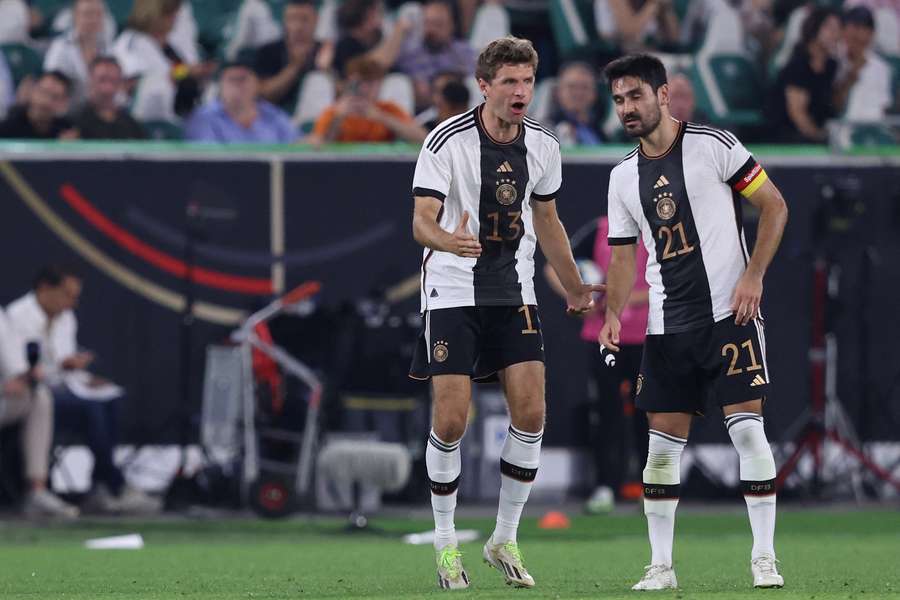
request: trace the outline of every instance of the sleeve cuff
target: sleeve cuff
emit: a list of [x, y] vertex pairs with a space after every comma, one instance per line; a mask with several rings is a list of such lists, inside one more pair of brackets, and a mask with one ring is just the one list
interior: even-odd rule
[[416, 196], [427, 197], [433, 197], [437, 199], [442, 202], [446, 199], [446, 194], [436, 190], [428, 188], [418, 187], [413, 187], [413, 193], [414, 197]]
[[609, 237], [607, 241], [609, 246], [626, 245], [631, 245], [637, 243], [637, 235], [632, 237]]
[[556, 191], [550, 194], [539, 194], [532, 191], [531, 197], [535, 200], [541, 202], [546, 202], [554, 200], [558, 197], [560, 189], [557, 189]]

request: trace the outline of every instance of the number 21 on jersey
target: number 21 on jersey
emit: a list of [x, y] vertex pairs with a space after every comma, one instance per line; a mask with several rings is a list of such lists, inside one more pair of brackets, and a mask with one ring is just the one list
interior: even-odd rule
[[665, 240], [663, 252], [661, 260], [667, 260], [678, 256], [687, 254], [693, 251], [696, 247], [689, 244], [682, 221], [677, 223], [671, 227], [665, 225], [661, 226], [658, 232], [658, 240]]

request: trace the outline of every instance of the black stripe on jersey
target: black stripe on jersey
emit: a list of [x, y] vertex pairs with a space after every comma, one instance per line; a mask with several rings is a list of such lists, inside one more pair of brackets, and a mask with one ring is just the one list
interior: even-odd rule
[[749, 254], [745, 244], [743, 233], [743, 220], [741, 194], [732, 189], [732, 193], [733, 207], [738, 238], [738, 241], [742, 251], [742, 255], [746, 268], [749, 261]]
[[[519, 135], [509, 143], [496, 143], [486, 131], [480, 117], [476, 119], [480, 142], [480, 170], [481, 180], [478, 215], [479, 225], [479, 240], [483, 249], [472, 270], [475, 306], [520, 306], [524, 304], [519, 279], [516, 256], [524, 230], [521, 218], [529, 174], [526, 157], [525, 128], [520, 126]], [[499, 166], [506, 164], [511, 168], [498, 171]]]
[[727, 139], [733, 143], [737, 143], [738, 141], [736, 137], [730, 132], [726, 130], [717, 128], [711, 126], [688, 122], [686, 125], [694, 129], [701, 130], [705, 130], [720, 134], [727, 138]]
[[696, 129], [707, 130], [720, 134], [724, 136], [734, 144], [738, 143], [737, 138], [730, 132], [726, 130], [717, 128], [711, 126], [694, 123], [687, 123], [692, 127]]
[[442, 202], [444, 201], [446, 196], [441, 192], [430, 188], [414, 187], [413, 190], [413, 195], [416, 196], [428, 197], [432, 197], [436, 198]]
[[559, 143], [558, 138], [552, 133], [542, 127], [537, 127], [526, 123], [525, 126], [527, 129], [541, 133], [542, 133]]
[[748, 173], [755, 167], [757, 163], [755, 158], [751, 155], [748, 159], [735, 173], [727, 182], [732, 191], [733, 208], [739, 244], [741, 248], [744, 261], [746, 267], [749, 261], [749, 253], [745, 244], [744, 235], [742, 205], [742, 197], [740, 193], [734, 190], [734, 186]]
[[429, 146], [429, 150], [433, 153], [437, 153], [452, 137], [461, 132], [475, 127], [475, 120], [466, 120], [453, 127], [435, 138]]
[[524, 120], [525, 125], [530, 129], [541, 132], [547, 135], [559, 143], [559, 139], [554, 133], [544, 126], [539, 122], [531, 118], [525, 117]]
[[[703, 259], [700, 239], [686, 187], [682, 149], [683, 137], [687, 128], [683, 127], [668, 151], [659, 158], [649, 158], [642, 153], [638, 157], [638, 182], [641, 205], [655, 242], [655, 257], [659, 266], [664, 294], [663, 307], [664, 333], [682, 332], [713, 322], [711, 291]], [[662, 176], [669, 184], [654, 190], [654, 186]]]
[[450, 132], [450, 130], [461, 124], [475, 118], [474, 117], [474, 111], [469, 111], [464, 114], [452, 117], [439, 124], [432, 134], [430, 139], [425, 146], [430, 150], [439, 143], [440, 139]]
[[611, 246], [622, 245], [629, 245], [637, 243], [637, 236], [631, 237], [613, 237], [607, 239], [607, 244]]
[[632, 151], [627, 154], [624, 158], [619, 161], [616, 166], [625, 162], [633, 157], [638, 153], [639, 149], [639, 147], [635, 147]]
[[[427, 264], [434, 253], [434, 249], [430, 249], [423, 259], [421, 270], [422, 272], [421, 282], [423, 293], [427, 288]], [[442, 205], [436, 218], [436, 222], [440, 224], [444, 209], [444, 205]], [[427, 300], [426, 301], [426, 310], [427, 308]], [[427, 294], [424, 296], [427, 298]]]
[[699, 129], [688, 125], [685, 129], [686, 133], [700, 135], [704, 135], [715, 138], [729, 149], [732, 149], [734, 145], [726, 136], [714, 130]]

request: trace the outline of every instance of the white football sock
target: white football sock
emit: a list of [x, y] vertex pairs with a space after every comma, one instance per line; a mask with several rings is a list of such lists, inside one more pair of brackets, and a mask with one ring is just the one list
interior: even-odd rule
[[461, 469], [460, 447], [460, 439], [450, 445], [438, 438], [432, 429], [430, 433], [425, 455], [427, 472], [431, 489], [431, 497], [435, 526], [434, 547], [438, 550], [448, 545], [458, 543], [455, 530], [454, 517], [457, 500], [457, 491]]
[[501, 488], [496, 526], [491, 539], [495, 545], [517, 540], [517, 531], [522, 512], [535, 478], [540, 461], [540, 453], [543, 430], [535, 433], [524, 432], [510, 426], [501, 454]]
[[776, 471], [773, 455], [764, 430], [763, 417], [754, 413], [736, 413], [726, 417], [725, 422], [727, 429], [740, 458], [740, 477], [753, 535], [752, 560], [764, 555], [775, 557], [774, 544], [774, 535], [776, 516], [776, 506], [775, 483]]
[[681, 454], [688, 440], [662, 432], [650, 429], [649, 434], [649, 441], [647, 463], [643, 473], [644, 501], [644, 509], [648, 525], [648, 532], [651, 545], [651, 564], [671, 566], [675, 517], [680, 491], [680, 466]]

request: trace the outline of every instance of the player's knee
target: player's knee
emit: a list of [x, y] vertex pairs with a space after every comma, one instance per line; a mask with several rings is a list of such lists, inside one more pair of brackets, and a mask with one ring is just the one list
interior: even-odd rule
[[767, 481], [774, 478], [776, 472], [774, 458], [764, 430], [763, 418], [758, 415], [750, 415], [738, 416], [732, 415], [726, 419], [726, 425], [734, 446], [740, 458], [740, 475], [742, 480], [749, 481]]
[[512, 423], [515, 428], [528, 433], [536, 433], [542, 430], [544, 426], [545, 412], [543, 405], [536, 402], [522, 410], [517, 411], [517, 414], [513, 416]]
[[680, 483], [680, 463], [683, 450], [686, 444], [686, 440], [651, 430], [649, 438], [647, 461], [643, 474], [644, 483], [675, 484]]
[[442, 442], [449, 444], [453, 444], [462, 438], [466, 429], [466, 422], [464, 417], [462, 418], [447, 418], [439, 420], [436, 419], [432, 427], [435, 434]]

